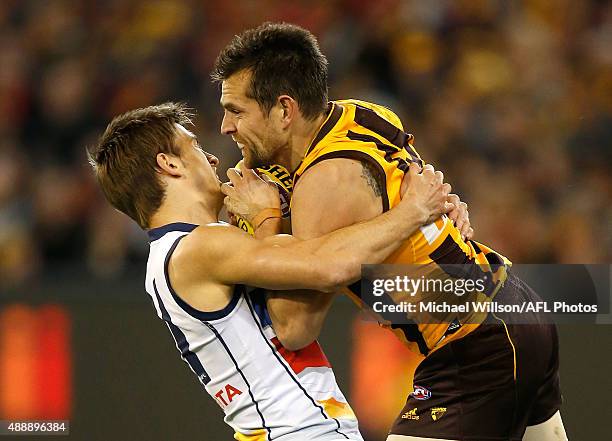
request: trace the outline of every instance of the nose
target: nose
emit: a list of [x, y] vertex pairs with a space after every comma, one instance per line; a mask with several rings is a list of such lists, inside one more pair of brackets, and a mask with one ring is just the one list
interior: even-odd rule
[[216, 167], [219, 163], [219, 159], [215, 156], [207, 152], [206, 151], [206, 156], [208, 161], [211, 165]]
[[221, 125], [221, 134], [226, 135], [230, 135], [236, 132], [236, 127], [231, 116], [230, 115], [229, 116], [227, 111], [225, 111], [223, 119]]

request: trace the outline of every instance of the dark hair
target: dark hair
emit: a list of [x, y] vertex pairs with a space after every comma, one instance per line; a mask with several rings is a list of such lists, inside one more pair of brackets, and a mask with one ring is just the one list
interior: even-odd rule
[[157, 175], [157, 153], [179, 154], [174, 143], [177, 133], [176, 124], [187, 125], [191, 124], [192, 112], [182, 103], [165, 103], [160, 105], [136, 109], [115, 117], [108, 126], [95, 147], [87, 151], [89, 162], [93, 166], [96, 177], [106, 198], [115, 208], [129, 216], [143, 229], [149, 227], [150, 217], [160, 206], [165, 195], [163, 184]]
[[316, 39], [312, 33], [296, 25], [285, 23], [271, 23], [267, 22], [256, 28], [247, 30], [234, 37], [218, 56], [211, 76], [214, 82], [220, 82], [245, 69], [252, 73], [250, 86], [247, 91], [247, 96], [256, 100], [260, 106], [268, 113], [275, 104], [279, 95], [286, 94], [292, 96], [297, 102], [304, 117], [312, 120], [325, 111], [328, 98], [327, 75], [327, 58], [321, 53]]

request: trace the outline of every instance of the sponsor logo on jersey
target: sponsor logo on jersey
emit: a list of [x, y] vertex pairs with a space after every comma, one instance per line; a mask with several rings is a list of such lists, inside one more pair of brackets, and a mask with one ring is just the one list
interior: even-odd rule
[[228, 406], [232, 402], [234, 397], [243, 393], [240, 390], [230, 384], [226, 384], [225, 387], [218, 391], [214, 396], [222, 407]]
[[447, 409], [446, 407], [436, 407], [431, 409], [431, 417], [433, 421], [437, 421], [438, 420], [446, 413]]
[[414, 399], [419, 400], [426, 400], [430, 398], [431, 396], [431, 392], [426, 388], [418, 385], [414, 385], [414, 391], [409, 395], [412, 395]]
[[419, 420], [420, 416], [418, 415], [417, 414], [417, 409], [416, 407], [402, 415], [402, 418], [405, 419], [415, 420]]

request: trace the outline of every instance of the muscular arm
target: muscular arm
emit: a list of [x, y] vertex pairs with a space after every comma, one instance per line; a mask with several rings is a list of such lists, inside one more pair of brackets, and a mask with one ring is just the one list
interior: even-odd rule
[[[359, 279], [361, 262], [379, 263], [398, 248], [399, 244], [421, 225], [433, 213], [444, 213], [451, 209], [445, 201], [451, 186], [442, 183], [442, 176], [432, 168], [419, 174], [414, 170], [410, 171], [409, 195], [390, 211], [374, 219], [334, 231], [319, 238], [300, 240], [292, 236], [280, 235], [258, 240], [229, 225], [216, 224], [198, 227], [181, 241], [170, 259], [169, 272], [172, 283], [186, 302], [197, 308], [208, 308], [211, 304], [209, 297], [214, 296], [215, 306], [227, 298], [229, 285], [246, 284], [271, 289], [295, 289], [306, 288], [329, 292]], [[235, 178], [236, 187], [225, 187], [229, 205], [236, 207], [244, 204], [240, 197], [257, 191], [262, 184], [254, 174], [246, 172], [244, 178]]]
[[[292, 202], [292, 226], [294, 235], [302, 239], [318, 237], [329, 232], [355, 223], [373, 218], [382, 212], [381, 185], [372, 167], [350, 159], [330, 159], [314, 166], [303, 175], [294, 190]], [[270, 293], [268, 297], [268, 309], [277, 335], [285, 347], [292, 349], [298, 349], [307, 345], [318, 337], [333, 298], [333, 294], [324, 294], [314, 295], [309, 291], [282, 291]]]

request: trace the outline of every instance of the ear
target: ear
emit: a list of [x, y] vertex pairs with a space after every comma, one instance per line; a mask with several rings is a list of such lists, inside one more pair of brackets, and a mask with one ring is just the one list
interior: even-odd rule
[[291, 97], [287, 95], [281, 95], [278, 99], [278, 105], [283, 128], [288, 127], [291, 123], [298, 115], [299, 111], [299, 107], [297, 102]]
[[158, 153], [156, 157], [156, 161], [159, 168], [161, 172], [169, 175], [175, 177], [180, 177], [183, 175], [182, 170], [182, 164], [179, 158], [173, 155], [168, 154], [164, 153]]

